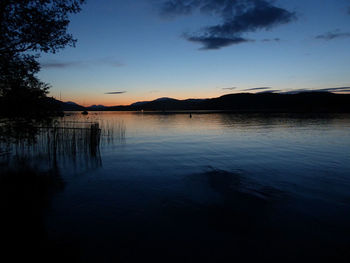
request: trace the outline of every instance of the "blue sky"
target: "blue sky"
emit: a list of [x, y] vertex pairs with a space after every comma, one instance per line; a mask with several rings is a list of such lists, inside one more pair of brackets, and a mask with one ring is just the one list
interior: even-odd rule
[[[39, 76], [42, 80], [51, 84], [51, 95], [66, 101], [71, 100], [85, 105], [98, 104], [113, 105], [128, 104], [136, 101], [153, 99], [166, 96], [180, 99], [213, 97], [259, 87], [269, 87], [274, 90], [320, 89], [350, 86], [350, 0], [298, 0], [294, 1], [280, 0], [275, 1], [255, 0], [262, 6], [259, 10], [275, 12], [267, 20], [256, 15], [240, 14], [234, 6], [235, 15], [227, 15], [222, 12], [222, 5], [238, 0], [139, 0], [135, 1], [103, 0], [88, 0], [79, 14], [72, 16], [69, 30], [78, 40], [76, 48], [67, 48], [55, 54], [44, 54], [41, 58], [42, 69]], [[217, 6], [206, 12], [201, 12], [200, 8], [209, 3]], [[251, 11], [250, 6], [253, 0], [239, 0], [248, 6], [246, 10]], [[109, 92], [121, 92], [117, 94], [104, 94]], [[183, 5], [191, 8], [182, 10]]]

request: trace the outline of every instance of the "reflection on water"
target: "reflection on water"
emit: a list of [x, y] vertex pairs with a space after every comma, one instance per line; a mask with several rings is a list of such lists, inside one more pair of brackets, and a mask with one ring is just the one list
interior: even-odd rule
[[[50, 209], [43, 205], [40, 211], [41, 224], [51, 251], [63, 250], [62, 261], [72, 256], [78, 262], [138, 262], [142, 260], [187, 262], [208, 261], [216, 262], [239, 261], [285, 262], [327, 260], [339, 262], [348, 262], [350, 258], [348, 247], [350, 238], [350, 115], [280, 115], [234, 114], [192, 112], [192, 117], [187, 113], [182, 114], [127, 112], [95, 112], [85, 116], [77, 113], [58, 119], [53, 124], [27, 131], [9, 142], [7, 134], [1, 144], [1, 168], [7, 167], [11, 178], [21, 178], [12, 175], [14, 167], [22, 167], [24, 171], [40, 171], [39, 176], [51, 174], [55, 180], [40, 185], [49, 185]], [[100, 130], [98, 138], [92, 126], [96, 124]], [[22, 140], [29, 134], [34, 134], [29, 141]], [[38, 183], [42, 180], [29, 179]]]
[[13, 121], [7, 121], [0, 124], [0, 157], [1, 163], [6, 163], [9, 168], [14, 167], [19, 160], [24, 160], [33, 166], [37, 166], [41, 169], [59, 169], [90, 170], [101, 166], [100, 147], [100, 143], [101, 131], [98, 124], [93, 122], [66, 121], [63, 119], [57, 119], [50, 122], [35, 122]]

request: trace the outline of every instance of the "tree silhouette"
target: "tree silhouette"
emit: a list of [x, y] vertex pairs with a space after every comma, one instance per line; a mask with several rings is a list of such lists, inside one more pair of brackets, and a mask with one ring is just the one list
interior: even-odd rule
[[36, 76], [40, 69], [40, 66], [37, 60], [40, 56], [40, 52], [50, 52], [54, 53], [67, 46], [75, 46], [76, 41], [71, 34], [67, 33], [67, 29], [70, 21], [69, 14], [77, 13], [81, 10], [81, 6], [86, 0], [0, 0], [0, 106], [0, 115], [26, 115], [49, 114], [55, 111], [51, 100], [46, 96], [48, 91], [49, 86], [39, 80]]

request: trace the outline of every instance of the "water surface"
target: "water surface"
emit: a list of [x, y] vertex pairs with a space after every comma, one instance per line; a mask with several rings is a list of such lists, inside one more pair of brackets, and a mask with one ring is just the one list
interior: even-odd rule
[[[349, 261], [350, 223], [350, 115], [320, 115], [314, 116], [205, 113], [180, 114], [125, 112], [98, 112], [83, 116], [78, 113], [71, 113], [58, 122], [98, 122], [102, 130], [99, 150], [92, 154], [75, 153], [75, 157], [63, 152], [55, 157], [55, 166], [65, 186], [50, 197], [50, 204], [44, 213], [45, 230], [49, 240], [63, 247], [69, 247], [66, 253], [74, 254], [78, 262], [130, 262], [151, 259], [155, 261], [182, 261], [186, 262], [205, 261], [220, 262], [249, 260], [291, 262], [302, 259], [311, 261], [325, 259]], [[48, 160], [39, 154], [40, 149], [31, 153], [31, 162], [39, 159], [40, 167]]]

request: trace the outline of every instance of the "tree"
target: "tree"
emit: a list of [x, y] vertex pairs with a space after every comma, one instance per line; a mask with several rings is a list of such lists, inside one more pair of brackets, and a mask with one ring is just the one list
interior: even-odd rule
[[80, 12], [84, 0], [0, 0], [0, 104], [0, 114], [5, 115], [10, 112], [16, 115], [28, 115], [28, 113], [36, 114], [39, 112], [46, 113], [50, 112], [49, 101], [47, 94], [49, 86], [39, 80], [36, 76], [40, 69], [40, 65], [37, 61], [41, 52], [50, 52], [54, 53], [67, 46], [75, 46], [76, 41], [71, 34], [67, 33], [67, 29], [70, 21], [68, 15]]

